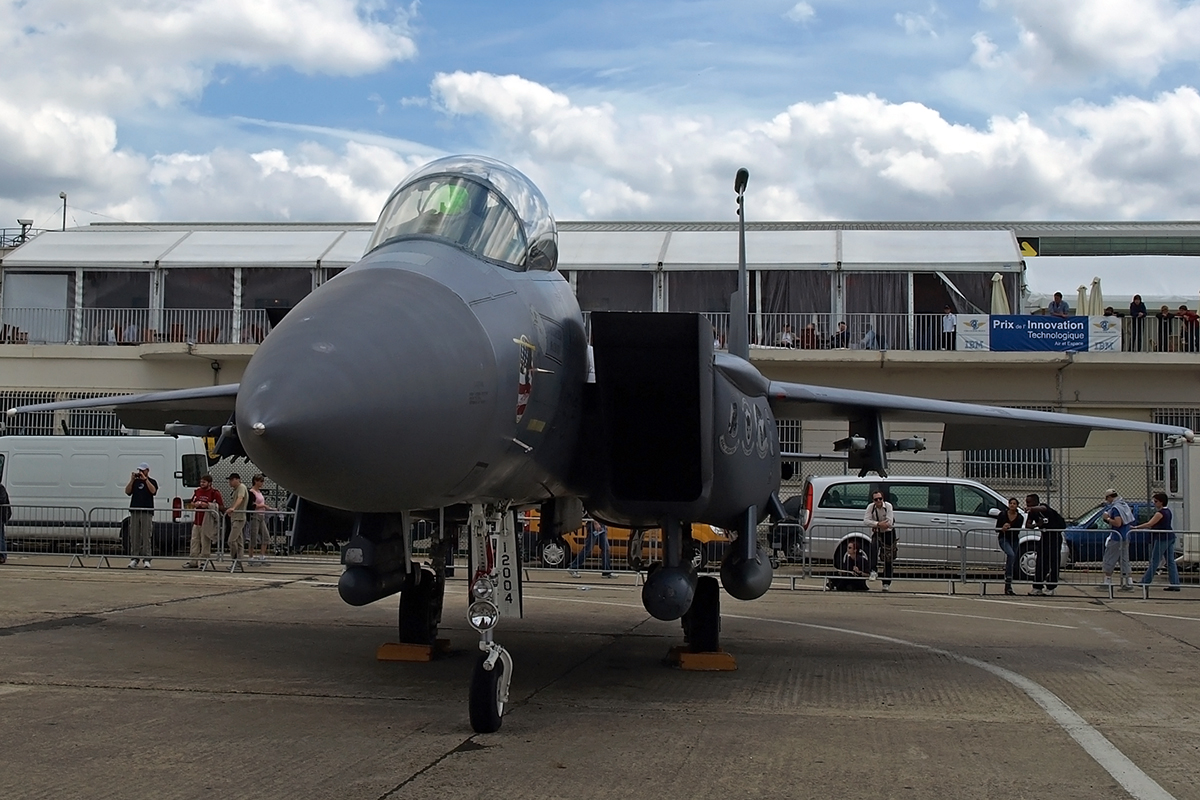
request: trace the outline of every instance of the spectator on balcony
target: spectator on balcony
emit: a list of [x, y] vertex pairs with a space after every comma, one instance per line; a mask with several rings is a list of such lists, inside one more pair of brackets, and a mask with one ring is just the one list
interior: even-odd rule
[[1148, 313], [1147, 308], [1140, 295], [1134, 295], [1129, 309], [1130, 327], [1128, 337], [1131, 351], [1140, 352], [1144, 350], [1144, 336], [1145, 320]]
[[886, 349], [886, 344], [882, 336], [876, 332], [873, 326], [867, 324], [866, 331], [860, 342], [861, 349], [872, 350], [881, 350]]
[[1118, 317], [1123, 316], [1115, 311], [1113, 306], [1109, 306], [1104, 309], [1103, 316], [1108, 317]]
[[786, 322], [777, 338], [777, 345], [781, 347], [791, 348], [795, 346], [795, 335], [790, 324]]
[[1196, 312], [1189, 310], [1187, 305], [1180, 305], [1176, 316], [1180, 321], [1180, 351], [1195, 352], [1200, 351], [1200, 317]]
[[120, 340], [124, 344], [137, 344], [140, 339], [140, 330], [139, 326], [132, 322], [125, 327]]
[[944, 313], [941, 321], [942, 339], [942, 349], [949, 350], [956, 350], [956, 340], [957, 318], [951, 306], [948, 304], [944, 306]]
[[1053, 316], [1061, 318], [1067, 318], [1072, 316], [1071, 312], [1067, 303], [1063, 300], [1063, 296], [1061, 292], [1055, 292], [1053, 301], [1047, 306], [1047, 314]]
[[850, 347], [850, 336], [845, 321], [838, 321], [836, 332], [831, 335], [829, 341], [829, 346], [831, 349], [846, 348]]
[[1168, 306], [1164, 304], [1156, 315], [1158, 322], [1158, 333], [1157, 348], [1158, 352], [1168, 352], [1170, 348], [1172, 321], [1173, 316]]
[[800, 336], [799, 347], [802, 349], [817, 349], [819, 346], [819, 340], [816, 328], [816, 324], [810, 322], [805, 327]]

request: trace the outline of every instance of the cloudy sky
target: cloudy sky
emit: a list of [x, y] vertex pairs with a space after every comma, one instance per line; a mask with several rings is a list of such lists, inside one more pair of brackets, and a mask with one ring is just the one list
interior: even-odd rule
[[733, 172], [742, 164], [751, 170], [750, 216], [760, 219], [898, 219], [1156, 220], [1200, 218], [1200, 3], [1175, 0], [826, 0], [661, 0], [654, 2], [299, 0], [0, 0], [0, 227], [24, 216], [42, 228], [61, 225], [60, 190], [68, 193], [68, 225], [104, 220], [373, 220], [388, 192], [412, 168], [439, 154], [478, 151], [511, 162], [540, 183], [559, 219], [730, 219]]

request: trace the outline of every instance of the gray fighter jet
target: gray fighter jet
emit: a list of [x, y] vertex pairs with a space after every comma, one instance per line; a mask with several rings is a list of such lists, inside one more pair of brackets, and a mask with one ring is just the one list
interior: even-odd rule
[[[1193, 435], [1180, 427], [1028, 411], [769, 381], [749, 361], [744, 225], [728, 352], [715, 352], [710, 324], [702, 315], [671, 313], [592, 313], [589, 342], [579, 304], [557, 267], [556, 225], [541, 191], [516, 169], [484, 157], [450, 157], [431, 162], [405, 179], [386, 202], [362, 260], [303, 299], [270, 333], [249, 362], [240, 384], [14, 408], [14, 413], [74, 407], [113, 407], [127, 426], [189, 432], [220, 430], [223, 453], [242, 453], [298, 497], [295, 541], [343, 540], [342, 599], [357, 606], [400, 593], [400, 641], [432, 646], [441, 616], [449, 532], [466, 523], [470, 537], [470, 622], [482, 636], [470, 694], [470, 723], [480, 733], [500, 728], [513, 661], [492, 635], [502, 614], [520, 614], [520, 575], [513, 512], [537, 507], [546, 538], [579, 528], [583, 513], [632, 529], [663, 528], [663, 558], [647, 575], [641, 596], [648, 613], [663, 620], [682, 619], [686, 641], [700, 652], [717, 649], [719, 584], [691, 568], [690, 523], [707, 523], [737, 532], [720, 568], [721, 587], [740, 600], [759, 598], [770, 585], [773, 570], [754, 533], [761, 518], [783, 517], [778, 417], [847, 419], [850, 433], [842, 443], [854, 468], [886, 474], [888, 451], [920, 448], [920, 440], [885, 440], [884, 420], [944, 421], [945, 448], [1081, 446], [1092, 428]], [[420, 566], [411, 553], [416, 520], [438, 520], [430, 565]], [[745, 170], [734, 179], [740, 217], [744, 219]]]

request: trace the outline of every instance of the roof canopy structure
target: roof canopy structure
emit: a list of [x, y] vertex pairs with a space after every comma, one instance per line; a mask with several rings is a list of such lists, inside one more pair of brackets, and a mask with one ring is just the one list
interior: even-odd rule
[[[370, 224], [177, 224], [145, 226], [102, 224], [41, 234], [2, 259], [5, 269], [143, 269], [230, 266], [281, 267], [346, 267], [360, 259], [371, 233]], [[751, 230], [747, 233], [747, 261], [753, 270], [812, 270], [889, 271], [1020, 272], [1022, 255], [1011, 230], [847, 230], [833, 229]], [[599, 229], [565, 222], [560, 226], [559, 267], [563, 270], [652, 270], [683, 271], [736, 269], [738, 249], [737, 229], [726, 226], [698, 229], [694, 225], [665, 223], [655, 230], [639, 230], [637, 224], [610, 223]]]

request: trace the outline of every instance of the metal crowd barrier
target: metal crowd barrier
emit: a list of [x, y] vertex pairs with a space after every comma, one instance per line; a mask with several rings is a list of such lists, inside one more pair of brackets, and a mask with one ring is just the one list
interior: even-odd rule
[[52, 554], [71, 553], [73, 565], [81, 554], [86, 553], [87, 533], [87, 520], [85, 510], [80, 507], [41, 506], [13, 504], [11, 518], [4, 527], [7, 554]]

